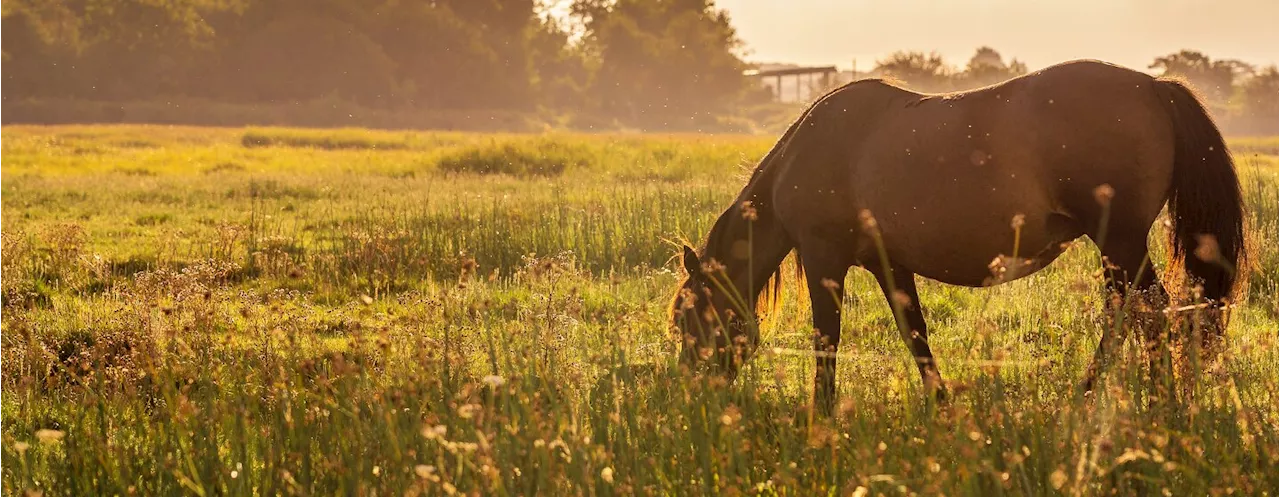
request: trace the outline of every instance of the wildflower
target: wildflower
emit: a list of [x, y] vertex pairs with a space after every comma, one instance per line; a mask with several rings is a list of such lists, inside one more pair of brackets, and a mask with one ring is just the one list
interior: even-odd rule
[[65, 436], [65, 432], [57, 430], [47, 429], [40, 429], [35, 432], [35, 436], [41, 443], [48, 444], [52, 444], [60, 442]]
[[758, 220], [758, 213], [751, 200], [741, 202], [740, 207], [742, 214], [742, 219], [749, 221], [754, 221]]
[[422, 434], [425, 438], [430, 439], [444, 438], [447, 432], [447, 426], [441, 425], [434, 426], [425, 426], [422, 430]]
[[1212, 262], [1220, 260], [1222, 256], [1219, 244], [1213, 235], [1196, 235], [1198, 245], [1195, 251], [1196, 258], [1206, 262]]
[[1110, 205], [1115, 193], [1113, 187], [1104, 183], [1095, 188], [1093, 192], [1095, 200], [1100, 206], [1106, 207]]
[[878, 224], [871, 211], [864, 209], [859, 214], [859, 218], [863, 231], [869, 234], [878, 234]]
[[740, 410], [734, 405], [728, 405], [723, 412], [720, 418], [721, 423], [727, 426], [730, 426], [742, 418]]
[[687, 288], [682, 288], [680, 291], [680, 306], [681, 310], [688, 310], [694, 308], [697, 298], [696, 293]]
[[892, 295], [892, 299], [895, 306], [902, 308], [907, 308], [912, 304], [912, 300], [906, 293], [901, 290], [895, 290]]
[[608, 483], [614, 483], [614, 470], [610, 467], [606, 467], [601, 470], [601, 478]]
[[1011, 222], [1011, 226], [1014, 230], [1018, 230], [1025, 225], [1025, 215], [1020, 213], [1014, 215]]
[[460, 279], [465, 279], [475, 274], [478, 268], [478, 265], [474, 258], [467, 257], [463, 259], [460, 265]]
[[707, 262], [702, 264], [702, 268], [703, 273], [708, 275], [721, 272], [725, 269], [725, 266], [718, 261], [713, 258]]
[[1060, 489], [1064, 486], [1068, 479], [1067, 474], [1060, 468], [1053, 472], [1050, 476], [1050, 482], [1052, 487], [1056, 490]]

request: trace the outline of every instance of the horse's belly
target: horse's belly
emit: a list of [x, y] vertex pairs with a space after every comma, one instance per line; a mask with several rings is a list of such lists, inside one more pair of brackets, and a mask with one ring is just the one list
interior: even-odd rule
[[976, 222], [963, 215], [941, 216], [937, 219], [913, 219], [918, 229], [910, 230], [903, 223], [891, 222], [884, 229], [886, 247], [893, 262], [927, 278], [950, 284], [975, 287], [999, 284], [1026, 276], [1048, 265], [1060, 255], [1063, 243], [1072, 240], [1078, 235], [1057, 227], [1054, 222], [1047, 220], [1048, 215], [1043, 213], [1034, 215], [1023, 214], [1020, 228], [1014, 231], [1014, 215], [1009, 215], [1003, 223], [990, 219]]

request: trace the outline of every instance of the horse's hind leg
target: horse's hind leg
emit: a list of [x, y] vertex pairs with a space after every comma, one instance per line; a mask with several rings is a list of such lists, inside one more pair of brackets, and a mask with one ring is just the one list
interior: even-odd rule
[[945, 400], [946, 396], [945, 388], [928, 344], [928, 333], [916, 287], [913, 273], [899, 266], [891, 265], [889, 272], [877, 267], [868, 268], [874, 273], [881, 289], [893, 312], [902, 338], [909, 349], [917, 365], [926, 393], [936, 396], [939, 401]]
[[[1107, 240], [1101, 251], [1108, 298], [1107, 311], [1112, 317], [1104, 327], [1101, 340], [1080, 387], [1084, 392], [1092, 391], [1099, 371], [1106, 366], [1115, 347], [1124, 341], [1123, 330], [1134, 325], [1141, 326], [1145, 331], [1145, 339], [1148, 344], [1158, 343], [1158, 335], [1162, 331], [1160, 323], [1145, 319], [1144, 310], [1160, 310], [1168, 303], [1168, 295], [1149, 260], [1146, 236], [1146, 229], [1124, 232], [1122, 237], [1118, 236]], [[1128, 305], [1135, 302], [1134, 296], [1143, 301], [1136, 306]]]

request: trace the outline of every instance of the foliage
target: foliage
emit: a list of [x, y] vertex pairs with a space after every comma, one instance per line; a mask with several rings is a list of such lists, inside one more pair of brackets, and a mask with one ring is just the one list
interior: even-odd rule
[[965, 85], [976, 87], [985, 86], [1001, 82], [1027, 73], [1027, 66], [1015, 58], [1006, 64], [999, 52], [990, 47], [984, 46], [978, 48], [969, 61], [962, 75], [965, 81]]
[[746, 81], [741, 74], [745, 66], [736, 54], [740, 44], [725, 12], [714, 8], [711, 0], [579, 0], [573, 4], [574, 14], [584, 20], [585, 38], [598, 67], [589, 89], [603, 110], [642, 122], [662, 122], [693, 115], [723, 112], [728, 104], [736, 102], [745, 88]]
[[883, 75], [923, 91], [945, 91], [950, 88], [953, 71], [946, 65], [941, 55], [936, 52], [928, 53], [899, 51], [876, 63], [876, 71]]
[[580, 2], [573, 7], [583, 21], [582, 36], [572, 36], [574, 27], [545, 13], [543, 4], [528, 0], [320, 0], [186, 0], [168, 3], [151, 0], [89, 0], [72, 2], [12, 1], [3, 9], [5, 104], [43, 98], [67, 98], [117, 102], [173, 97], [251, 104], [301, 104], [329, 98], [373, 109], [470, 109], [531, 111], [540, 107], [609, 116], [639, 124], [671, 121], [726, 110], [746, 84], [736, 52], [739, 45], [726, 15], [706, 1], [639, 0]]
[[1165, 75], [1182, 77], [1189, 81], [1210, 102], [1223, 102], [1231, 93], [1231, 89], [1238, 73], [1246, 67], [1242, 62], [1230, 60], [1214, 60], [1198, 51], [1184, 50], [1179, 52], [1156, 58], [1150, 66]]
[[1242, 90], [1242, 96], [1245, 111], [1250, 117], [1264, 119], [1280, 120], [1280, 65], [1272, 65], [1272, 67], [1261, 70], [1245, 81]]
[[963, 69], [956, 69], [948, 65], [939, 53], [934, 52], [927, 54], [920, 52], [899, 51], [877, 62], [875, 71], [882, 75], [918, 90], [932, 92], [946, 92], [974, 88], [1001, 82], [1027, 73], [1026, 65], [1014, 58], [1007, 64], [999, 52], [987, 45], [978, 48]]
[[500, 145], [489, 144], [471, 147], [453, 152], [441, 158], [437, 166], [440, 171], [459, 173], [490, 174], [504, 174], [521, 177], [528, 176], [559, 176], [567, 169], [588, 166], [589, 160], [582, 148], [570, 146], [558, 140], [548, 140], [535, 143], [521, 144], [508, 143]]

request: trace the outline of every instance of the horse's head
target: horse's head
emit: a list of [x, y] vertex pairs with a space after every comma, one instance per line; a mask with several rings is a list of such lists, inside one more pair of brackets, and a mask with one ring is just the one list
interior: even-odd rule
[[682, 340], [680, 364], [692, 368], [705, 365], [733, 376], [739, 366], [753, 351], [758, 339], [754, 314], [745, 304], [743, 298], [715, 260], [702, 261], [694, 250], [687, 246], [683, 247], [683, 266], [687, 274], [673, 300], [671, 311], [671, 327]]

